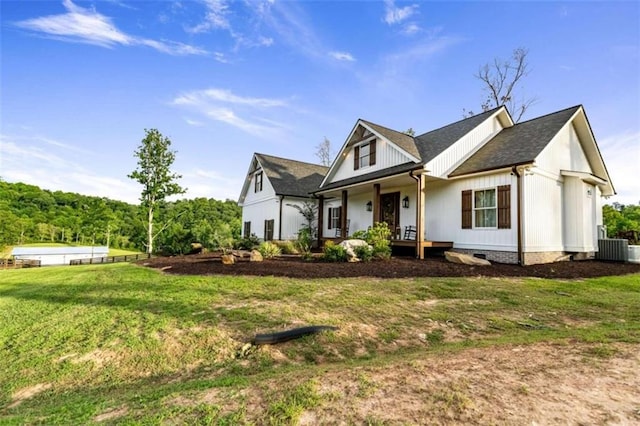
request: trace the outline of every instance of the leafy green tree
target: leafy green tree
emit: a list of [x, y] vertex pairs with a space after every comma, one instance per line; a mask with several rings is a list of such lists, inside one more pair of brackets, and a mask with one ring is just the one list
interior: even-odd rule
[[623, 205], [615, 202], [613, 205], [603, 205], [603, 220], [604, 224], [607, 228], [607, 237], [615, 237], [620, 233], [628, 231], [633, 231], [640, 232], [640, 205]]
[[146, 211], [147, 240], [146, 247], [147, 253], [153, 253], [153, 243], [158, 233], [154, 233], [154, 222], [157, 208], [168, 196], [185, 193], [186, 189], [182, 188], [176, 181], [182, 177], [170, 170], [175, 160], [175, 151], [170, 150], [171, 144], [170, 139], [164, 136], [156, 129], [145, 129], [146, 135], [134, 155], [138, 158], [138, 167], [128, 177], [135, 180], [143, 186], [140, 199], [142, 206]]

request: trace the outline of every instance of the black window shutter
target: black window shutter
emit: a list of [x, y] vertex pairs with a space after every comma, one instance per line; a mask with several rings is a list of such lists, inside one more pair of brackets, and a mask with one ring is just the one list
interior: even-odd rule
[[361, 147], [358, 146], [354, 147], [354, 170], [358, 170], [359, 168], [359, 154], [360, 148]]
[[463, 190], [462, 193], [462, 229], [472, 229], [472, 190]]
[[512, 185], [505, 185], [501, 186], [498, 186], [498, 229], [511, 229], [511, 224], [510, 201], [511, 203], [510, 186]]
[[376, 141], [375, 139], [371, 141], [369, 146], [370, 146], [369, 164], [371, 165], [375, 165], [376, 161]]

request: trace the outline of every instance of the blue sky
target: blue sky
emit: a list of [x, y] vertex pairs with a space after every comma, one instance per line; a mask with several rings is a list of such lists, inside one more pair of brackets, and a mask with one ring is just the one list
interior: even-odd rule
[[640, 7], [638, 2], [470, 2], [334, 1], [330, 2], [248, 1], [10, 1], [1, 1], [1, 46], [0, 177], [9, 182], [21, 181], [52, 190], [62, 190], [137, 202], [141, 187], [126, 176], [137, 167], [133, 153], [148, 128], [156, 128], [172, 140], [172, 148], [178, 151], [174, 169], [184, 176], [180, 183], [189, 189], [185, 197], [238, 198], [252, 153], [258, 152], [316, 163], [315, 148], [326, 136], [337, 151], [359, 117], [401, 131], [411, 127], [419, 134], [461, 119], [463, 107], [478, 112], [483, 97], [482, 84], [473, 76], [480, 66], [498, 57], [507, 59], [516, 47], [528, 48], [531, 71], [519, 93], [537, 99], [524, 120], [583, 103], [618, 194], [608, 202], [640, 203]]

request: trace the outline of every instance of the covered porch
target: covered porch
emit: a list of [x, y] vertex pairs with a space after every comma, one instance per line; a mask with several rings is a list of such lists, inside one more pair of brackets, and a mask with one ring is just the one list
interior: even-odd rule
[[333, 183], [315, 194], [319, 199], [318, 222], [318, 243], [321, 247], [328, 239], [337, 242], [347, 239], [357, 231], [365, 231], [377, 222], [386, 222], [391, 232], [391, 247], [412, 247], [417, 258], [424, 259], [425, 248], [441, 248], [445, 249], [453, 247], [453, 241], [431, 241], [425, 231], [426, 215], [425, 206], [426, 188], [429, 182], [438, 180], [425, 174], [421, 167], [414, 165], [392, 175], [374, 177], [367, 179], [365, 175], [358, 183], [351, 179]]

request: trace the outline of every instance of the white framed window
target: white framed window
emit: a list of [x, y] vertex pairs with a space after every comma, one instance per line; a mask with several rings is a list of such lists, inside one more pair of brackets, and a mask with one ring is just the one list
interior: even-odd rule
[[495, 187], [490, 189], [474, 190], [473, 195], [474, 227], [477, 228], [497, 228], [497, 206], [496, 191]]
[[329, 214], [328, 229], [331, 229], [340, 228], [341, 209], [341, 205], [337, 207], [330, 207], [328, 212]]
[[367, 167], [370, 165], [370, 145], [371, 144], [368, 143], [361, 145], [359, 151], [359, 166], [360, 168]]
[[255, 193], [262, 191], [263, 183], [263, 173], [262, 171], [255, 173], [254, 192], [257, 192]]
[[376, 164], [376, 139], [371, 140], [361, 144], [354, 147], [354, 170], [357, 170], [361, 168], [372, 166]]

